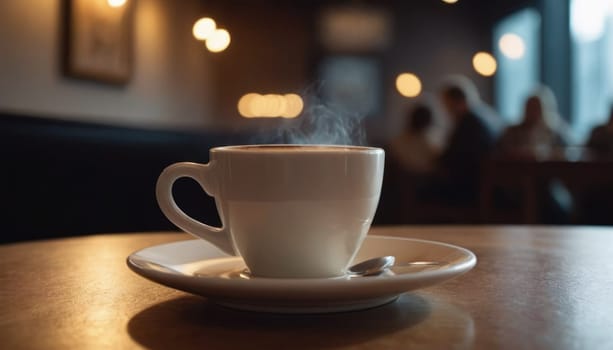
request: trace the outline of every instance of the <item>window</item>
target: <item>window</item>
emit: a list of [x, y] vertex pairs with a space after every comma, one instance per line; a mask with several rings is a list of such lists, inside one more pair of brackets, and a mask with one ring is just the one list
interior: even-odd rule
[[509, 16], [500, 21], [494, 28], [494, 53], [498, 62], [498, 72], [495, 78], [495, 95], [496, 107], [501, 116], [510, 123], [518, 123], [523, 113], [524, 103], [527, 97], [535, 88], [539, 81], [540, 73], [540, 17], [537, 11], [533, 9], [524, 9]]
[[573, 117], [572, 122], [577, 138], [584, 139], [588, 136], [592, 128], [606, 120], [610, 106], [613, 101], [613, 0], [571, 0], [571, 7], [570, 24], [573, 56], [572, 65], [572, 84], [573, 94], [572, 107]]

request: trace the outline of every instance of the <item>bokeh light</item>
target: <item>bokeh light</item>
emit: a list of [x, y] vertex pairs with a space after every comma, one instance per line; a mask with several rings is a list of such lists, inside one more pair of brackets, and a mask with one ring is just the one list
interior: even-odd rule
[[286, 102], [286, 107], [285, 112], [281, 113], [281, 117], [288, 118], [294, 118], [298, 116], [302, 111], [304, 107], [303, 99], [299, 95], [295, 94], [287, 94], [283, 96]]
[[258, 97], [259, 95], [254, 93], [250, 93], [241, 97], [238, 104], [238, 110], [241, 116], [248, 118], [254, 117], [254, 114], [251, 108], [252, 108], [252, 104], [254, 99]]
[[275, 117], [280, 115], [280, 106], [277, 99], [276, 100], [276, 95], [272, 94], [267, 94], [262, 97], [262, 103], [263, 109], [258, 113], [265, 117]]
[[519, 35], [511, 33], [507, 33], [500, 37], [498, 44], [500, 49], [504, 56], [511, 59], [520, 59], [524, 56], [526, 48], [524, 41]]
[[497, 63], [494, 57], [490, 54], [486, 52], [479, 52], [474, 55], [472, 62], [475, 71], [481, 75], [488, 77], [494, 75], [497, 69]]
[[397, 76], [396, 83], [396, 87], [399, 93], [403, 96], [412, 98], [417, 96], [421, 93], [422, 89], [422, 85], [420, 80], [415, 74], [409, 73], [403, 73]]
[[211, 36], [216, 29], [216, 22], [212, 19], [207, 17], [203, 17], [196, 21], [192, 29], [193, 36], [198, 40], [205, 40]]
[[613, 1], [609, 0], [573, 0], [570, 5], [571, 7], [570, 12], [571, 16], [570, 20], [571, 34], [577, 39], [582, 42], [590, 42], [598, 40], [603, 36], [606, 28], [607, 16], [613, 12]]
[[441, 0], [444, 2], [448, 4], [453, 4], [458, 2], [458, 0]]
[[126, 4], [127, 0], [107, 0], [107, 4], [111, 7], [118, 8], [116, 7], [120, 7]]
[[263, 95], [255, 93], [248, 93], [240, 98], [237, 106], [239, 114], [246, 118], [275, 118], [279, 117], [286, 118], [294, 118], [300, 115], [304, 106], [302, 98], [296, 94], [287, 94], [283, 95], [277, 94], [269, 94]]
[[229, 45], [231, 41], [231, 37], [228, 31], [224, 29], [216, 29], [206, 40], [206, 46], [209, 51], [214, 52], [220, 52], [225, 50]]

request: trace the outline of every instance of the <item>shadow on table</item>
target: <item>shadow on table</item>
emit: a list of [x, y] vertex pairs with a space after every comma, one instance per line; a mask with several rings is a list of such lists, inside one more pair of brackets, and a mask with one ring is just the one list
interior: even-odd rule
[[361, 343], [415, 326], [427, 319], [431, 311], [430, 303], [422, 297], [406, 293], [395, 302], [376, 308], [363, 311], [313, 315], [290, 315], [244, 312], [223, 308], [198, 297], [182, 297], [158, 304], [144, 310], [134, 316], [128, 324], [128, 332], [135, 341], [148, 348], [155, 349], [178, 348], [184, 349], [195, 348], [229, 349], [242, 348], [290, 348], [295, 349], [318, 348], [332, 348]]

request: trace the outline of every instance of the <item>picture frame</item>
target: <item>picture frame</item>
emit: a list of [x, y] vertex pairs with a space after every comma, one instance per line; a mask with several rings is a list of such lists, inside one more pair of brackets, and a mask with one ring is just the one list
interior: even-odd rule
[[120, 1], [98, 0], [63, 0], [64, 24], [62, 66], [65, 76], [96, 81], [105, 83], [122, 85], [128, 83], [131, 78], [133, 69], [133, 0]]

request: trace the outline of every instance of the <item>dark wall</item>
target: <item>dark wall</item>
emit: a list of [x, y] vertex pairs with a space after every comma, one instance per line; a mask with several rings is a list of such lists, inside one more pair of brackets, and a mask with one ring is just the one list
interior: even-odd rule
[[214, 93], [217, 105], [216, 112], [224, 117], [229, 125], [243, 127], [262, 122], [270, 125], [270, 121], [243, 120], [238, 114], [237, 103], [241, 96], [249, 92], [264, 93], [296, 93], [301, 91], [310, 79], [309, 72], [312, 62], [313, 45], [312, 20], [313, 7], [308, 4], [295, 4], [291, 2], [275, 2], [219, 1], [214, 3], [208, 2], [209, 15], [217, 20], [219, 26], [228, 28], [232, 38], [231, 44], [227, 50], [221, 53], [211, 55], [214, 78]]

